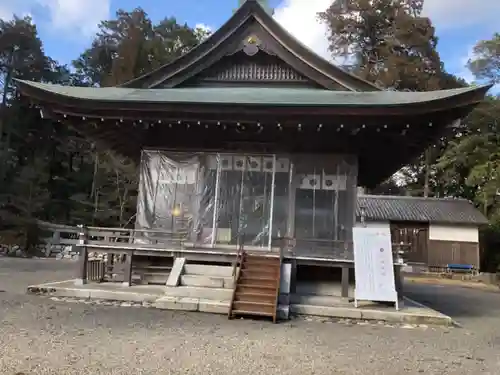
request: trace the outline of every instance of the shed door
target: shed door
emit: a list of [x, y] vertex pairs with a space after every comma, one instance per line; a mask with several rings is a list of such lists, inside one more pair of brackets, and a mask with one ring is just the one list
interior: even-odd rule
[[391, 223], [391, 235], [392, 241], [395, 246], [400, 245], [405, 252], [405, 258], [407, 262], [420, 263], [427, 263], [428, 226], [419, 224], [395, 223]]

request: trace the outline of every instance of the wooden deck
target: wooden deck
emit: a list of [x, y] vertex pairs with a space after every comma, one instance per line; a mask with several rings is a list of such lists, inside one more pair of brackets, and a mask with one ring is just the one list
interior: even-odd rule
[[[217, 244], [213, 246], [209, 244], [196, 243], [188, 240], [186, 233], [175, 233], [159, 230], [143, 230], [116, 228], [86, 227], [73, 227], [61, 225], [52, 225], [48, 230], [52, 232], [52, 236], [45, 239], [49, 254], [52, 248], [59, 246], [77, 246], [81, 248], [85, 247], [88, 254], [96, 252], [138, 255], [156, 257], [177, 257], [182, 256], [193, 260], [208, 261], [232, 262], [238, 251], [239, 244]], [[341, 241], [307, 240], [288, 239], [288, 243], [282, 251], [284, 259], [293, 259], [299, 262], [311, 263], [348, 264], [353, 265], [352, 244]], [[245, 250], [269, 257], [280, 257], [281, 239], [275, 239], [271, 248], [244, 244]]]
[[[79, 251], [78, 281], [84, 284], [88, 281], [119, 281], [128, 286], [132, 285], [133, 277], [137, 277], [138, 272], [147, 275], [158, 273], [158, 266], [163, 273], [171, 266], [175, 258], [185, 258], [187, 262], [200, 263], [233, 264], [237, 256], [240, 245], [217, 244], [216, 246], [197, 244], [189, 240], [185, 234], [167, 232], [156, 230], [142, 230], [115, 228], [78, 227], [59, 226], [46, 229], [54, 234], [45, 240], [46, 246], [49, 250], [54, 246], [71, 246]], [[355, 266], [352, 254], [352, 242], [313, 240], [299, 240], [287, 238], [277, 238], [272, 241], [271, 247], [261, 247], [244, 244], [244, 240], [237, 240], [243, 244], [246, 253], [279, 260], [291, 266], [291, 285], [295, 285], [297, 266], [341, 267], [341, 296], [347, 299], [349, 284], [349, 270]], [[393, 244], [393, 249], [398, 249], [402, 244]], [[395, 264], [398, 274], [400, 268]], [[120, 278], [114, 278], [118, 274]]]

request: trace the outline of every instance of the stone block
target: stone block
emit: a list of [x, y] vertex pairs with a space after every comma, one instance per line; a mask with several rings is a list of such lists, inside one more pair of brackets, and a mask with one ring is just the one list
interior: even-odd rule
[[229, 266], [215, 266], [209, 265], [189, 264], [184, 265], [184, 274], [189, 275], [200, 275], [218, 277], [231, 277], [232, 273], [233, 267]]
[[279, 320], [288, 320], [290, 316], [290, 306], [288, 305], [278, 305], [277, 315]]
[[224, 314], [228, 314], [230, 302], [228, 301], [218, 301], [204, 300], [200, 299], [198, 307], [198, 311], [203, 312], [209, 313]]
[[319, 306], [296, 304], [290, 304], [290, 311], [297, 314], [306, 315], [322, 316], [329, 317], [344, 318], [357, 319], [361, 319], [362, 315], [360, 309], [339, 307], [323, 306]]
[[224, 279], [222, 278], [213, 277], [202, 275], [196, 275], [186, 274], [181, 276], [180, 281], [180, 285], [187, 286], [199, 287], [216, 288], [224, 288]]
[[171, 287], [175, 287], [179, 285], [181, 275], [185, 266], [185, 263], [186, 259], [184, 258], [175, 258], [174, 263], [167, 280], [166, 285]]
[[224, 279], [223, 277], [224, 283], [223, 288], [228, 289], [234, 289], [234, 281], [233, 277], [225, 277]]
[[231, 289], [215, 288], [196, 287], [182, 286], [177, 287], [165, 287], [165, 295], [169, 296], [178, 297], [187, 297], [192, 298], [205, 299], [217, 301], [230, 301], [232, 296], [233, 291]]
[[90, 298], [94, 299], [111, 300], [133, 302], [154, 302], [158, 297], [157, 295], [145, 294], [146, 293], [127, 292], [111, 290], [104, 290], [101, 289], [97, 290], [90, 290]]
[[291, 290], [291, 285], [292, 267], [291, 263], [283, 263], [281, 267], [280, 291], [280, 293], [287, 294], [289, 294]]
[[165, 296], [158, 299], [154, 302], [152, 306], [159, 309], [173, 310], [188, 311], [198, 311], [199, 299], [194, 298], [178, 297]]
[[299, 282], [296, 286], [296, 293], [301, 295], [334, 296], [341, 296], [341, 286], [340, 282]]

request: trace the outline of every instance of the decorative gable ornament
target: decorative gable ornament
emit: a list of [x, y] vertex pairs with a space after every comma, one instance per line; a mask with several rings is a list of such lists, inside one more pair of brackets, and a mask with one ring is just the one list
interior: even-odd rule
[[257, 54], [259, 52], [261, 43], [259, 39], [254, 35], [250, 35], [244, 40], [243, 47], [243, 52], [249, 56], [253, 56]]

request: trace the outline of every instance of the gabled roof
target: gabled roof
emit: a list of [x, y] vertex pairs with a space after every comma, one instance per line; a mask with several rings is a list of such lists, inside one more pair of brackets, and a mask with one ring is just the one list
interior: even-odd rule
[[174, 61], [122, 85], [122, 87], [141, 88], [177, 87], [187, 80], [218, 61], [225, 56], [233, 54], [241, 47], [241, 43], [246, 37], [255, 34], [265, 43], [267, 52], [275, 55], [320, 86], [326, 89], [336, 89], [340, 86], [343, 90], [356, 91], [372, 91], [381, 90], [376, 85], [357, 77], [330, 63], [301, 43], [276, 22], [257, 0], [246, 0], [227, 22], [202, 43]]
[[388, 196], [360, 195], [357, 200], [356, 217], [360, 218], [363, 207], [365, 211], [365, 219], [371, 221], [399, 221], [420, 222], [434, 224], [456, 224], [483, 225], [488, 223], [487, 218], [468, 201], [463, 199], [445, 198], [431, 198], [399, 196]]

